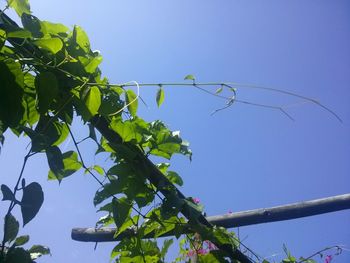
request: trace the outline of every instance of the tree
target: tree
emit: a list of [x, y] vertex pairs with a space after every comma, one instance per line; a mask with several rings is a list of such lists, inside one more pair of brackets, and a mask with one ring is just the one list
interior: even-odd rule
[[[120, 242], [114, 250], [114, 256], [119, 256], [121, 260], [141, 261], [160, 260], [164, 256], [154, 242], [142, 241], [142, 237], [152, 231], [157, 236], [169, 231], [182, 233], [184, 222], [190, 225], [191, 231], [200, 234], [201, 239], [211, 241], [219, 250], [199, 256], [208, 260], [214, 256], [217, 260], [227, 258], [236, 259], [242, 262], [249, 262], [249, 259], [238, 250], [238, 240], [224, 229], [216, 228], [208, 223], [202, 213], [201, 208], [193, 199], [185, 197], [173, 184], [182, 185], [182, 180], [176, 173], [168, 170], [168, 164], [162, 163], [155, 166], [146, 158], [151, 155], [169, 158], [176, 153], [191, 157], [191, 153], [186, 142], [181, 139], [178, 133], [170, 131], [161, 121], [148, 123], [137, 116], [138, 95], [126, 85], [114, 85], [102, 78], [98, 66], [102, 60], [100, 53], [91, 50], [88, 38], [80, 27], [75, 26], [71, 32], [65, 26], [40, 20], [29, 14], [28, 6], [22, 2], [13, 1], [9, 2], [21, 16], [23, 29], [2, 13], [2, 26], [3, 46], [1, 66], [1, 78], [5, 80], [1, 95], [1, 115], [2, 133], [8, 128], [18, 135], [25, 134], [31, 138], [32, 144], [23, 166], [24, 168], [28, 158], [38, 153], [45, 152], [50, 168], [49, 178], [60, 181], [82, 168], [99, 182], [102, 188], [97, 193], [94, 200], [96, 206], [106, 201], [100, 209], [108, 214], [97, 223], [101, 225], [115, 223], [119, 229], [116, 236], [128, 227], [133, 225], [139, 230], [137, 236]], [[43, 200], [40, 185], [34, 182], [28, 184], [22, 180], [22, 172], [13, 191], [4, 185], [1, 189], [6, 200], [11, 201], [5, 222], [5, 233], [2, 245], [2, 255], [10, 256], [18, 251], [28, 258], [24, 251], [14, 247], [6, 253], [7, 243], [13, 244], [16, 234], [11, 233], [10, 229], [17, 229], [18, 223], [11, 213], [15, 205], [20, 206], [24, 224], [28, 223], [37, 214]], [[114, 164], [108, 169], [97, 166], [91, 167], [86, 166], [79, 149], [80, 145], [70, 127], [75, 117], [79, 115], [89, 129], [89, 138], [95, 141], [98, 151], [109, 153]], [[70, 135], [76, 147], [76, 151], [61, 152], [60, 145]], [[143, 207], [148, 207], [156, 199], [163, 203], [145, 214]], [[160, 86], [156, 102], [161, 105], [164, 92]], [[109, 181], [106, 183], [97, 177], [95, 173], [101, 173]], [[20, 191], [24, 192], [21, 200], [17, 200], [16, 195]], [[41, 253], [49, 253], [42, 246]], [[178, 216], [180, 211], [184, 218]], [[189, 80], [195, 80], [188, 75]]]

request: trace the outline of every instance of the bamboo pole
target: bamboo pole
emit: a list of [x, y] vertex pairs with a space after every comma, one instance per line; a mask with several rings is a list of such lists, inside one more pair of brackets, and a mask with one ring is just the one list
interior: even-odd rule
[[[311, 216], [343, 210], [350, 209], [350, 194], [344, 194], [335, 196], [307, 201], [272, 207], [245, 211], [234, 213], [206, 217], [207, 221], [214, 225], [228, 228], [245, 226], [264, 223], [288, 220]], [[131, 228], [119, 235], [117, 239], [113, 238], [116, 228], [102, 228], [98, 229], [94, 228], [73, 228], [71, 235], [73, 240], [87, 242], [107, 242], [116, 241], [135, 234], [135, 230]], [[153, 238], [152, 232], [144, 238]], [[166, 234], [166, 236], [174, 235], [171, 232]]]

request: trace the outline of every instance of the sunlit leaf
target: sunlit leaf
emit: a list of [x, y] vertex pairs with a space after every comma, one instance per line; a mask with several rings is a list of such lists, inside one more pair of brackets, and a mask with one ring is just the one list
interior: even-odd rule
[[160, 87], [157, 92], [156, 99], [156, 101], [159, 108], [162, 104], [163, 104], [165, 96], [164, 94], [164, 90]]
[[126, 91], [126, 102], [128, 106], [128, 109], [131, 115], [134, 117], [136, 116], [138, 105], [138, 100], [137, 96], [134, 92], [134, 91], [129, 89], [129, 90]]
[[58, 23], [54, 23], [47, 21], [40, 21], [41, 29], [41, 30], [44, 35], [51, 34], [55, 35], [64, 34], [69, 31], [69, 28], [65, 26], [62, 24]]
[[50, 170], [48, 175], [48, 179], [51, 180], [62, 180], [62, 179], [71, 175], [77, 171], [82, 167], [82, 165], [78, 160], [78, 156], [76, 152], [72, 151], [69, 151], [62, 154], [63, 162], [63, 170], [57, 174], [55, 174]]
[[73, 31], [73, 38], [75, 42], [85, 53], [89, 53], [90, 49], [90, 43], [87, 35], [83, 29], [79, 26], [75, 25]]
[[84, 100], [85, 102], [85, 104], [89, 111], [92, 116], [96, 115], [101, 104], [101, 94], [99, 88], [95, 86], [94, 86], [90, 88]]
[[7, 0], [8, 5], [14, 9], [19, 16], [22, 16], [23, 12], [24, 13], [30, 14], [30, 9], [29, 0]]
[[42, 256], [43, 255], [49, 255], [50, 253], [50, 249], [48, 247], [40, 245], [34, 245], [28, 250], [30, 254], [32, 259], [34, 260]]
[[215, 92], [217, 94], [221, 93], [223, 91], [223, 87], [218, 88]]
[[63, 46], [63, 43], [61, 39], [57, 38], [45, 38], [34, 41], [33, 43], [40, 48], [44, 49], [51, 52], [51, 53], [55, 54], [61, 50]]
[[186, 75], [184, 79], [185, 80], [190, 80], [195, 81], [195, 76], [190, 74], [191, 75]]
[[177, 184], [177, 185], [181, 186], [183, 185], [183, 181], [182, 179], [176, 172], [172, 171], [168, 171], [167, 173], [167, 177], [173, 184]]

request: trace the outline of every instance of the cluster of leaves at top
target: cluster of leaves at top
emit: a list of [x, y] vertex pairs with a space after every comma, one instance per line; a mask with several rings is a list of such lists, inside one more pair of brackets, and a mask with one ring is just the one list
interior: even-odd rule
[[[4, 143], [4, 132], [9, 129], [18, 136], [25, 134], [31, 139], [30, 154], [45, 153], [50, 169], [48, 178], [60, 181], [82, 168], [91, 173], [75, 151], [61, 152], [60, 145], [68, 137], [73, 120], [78, 115], [90, 132], [90, 138], [95, 141], [99, 152], [108, 152], [115, 164], [106, 171], [95, 165], [92, 170], [102, 174], [108, 181], [98, 190], [94, 199], [94, 205], [101, 205], [98, 211], [105, 211], [107, 215], [99, 219], [98, 226], [116, 225], [118, 229], [114, 236], [125, 235], [122, 241], [113, 249], [112, 256], [119, 262], [163, 262], [165, 254], [171, 242], [166, 240], [163, 249], [159, 249], [155, 241], [144, 241], [145, 237], [158, 237], [171, 231], [177, 238], [185, 231], [200, 233], [204, 239], [210, 240], [219, 248], [226, 248], [204, 256], [202, 262], [235, 260], [236, 242], [224, 229], [213, 227], [205, 221], [201, 209], [189, 198], [185, 198], [174, 184], [182, 185], [182, 181], [178, 174], [168, 170], [169, 163], [161, 163], [156, 166], [148, 160], [148, 156], [152, 155], [170, 159], [175, 152], [191, 157], [191, 152], [186, 142], [181, 139], [178, 132], [171, 132], [162, 121], [147, 122], [137, 116], [138, 97], [132, 89], [127, 90], [122, 86], [111, 86], [106, 78], [102, 78], [98, 67], [102, 60], [102, 55], [91, 50], [88, 37], [81, 27], [75, 25], [72, 31], [64, 25], [40, 20], [30, 14], [28, 1], [8, 1], [8, 6], [13, 7], [21, 19], [22, 26], [18, 25], [2, 11], [0, 18], [0, 77], [1, 81], [0, 98], [0, 143]], [[21, 208], [24, 225], [36, 216], [44, 199], [40, 185], [33, 182], [20, 188], [17, 184], [13, 192], [7, 185], [2, 185], [3, 200], [12, 202], [9, 211], [18, 204]], [[32, 262], [35, 249], [18, 251], [17, 246], [24, 244], [23, 237], [17, 237], [18, 229], [18, 222], [10, 212], [5, 217], [5, 233], [1, 253], [1, 262]], [[158, 106], [164, 101], [164, 91], [160, 88], [157, 95]], [[23, 199], [19, 202], [15, 196], [18, 191], [23, 191]], [[151, 205], [156, 197], [161, 201], [156, 205]], [[146, 207], [148, 212], [143, 214], [141, 209]], [[42, 255], [49, 251], [40, 251]]]

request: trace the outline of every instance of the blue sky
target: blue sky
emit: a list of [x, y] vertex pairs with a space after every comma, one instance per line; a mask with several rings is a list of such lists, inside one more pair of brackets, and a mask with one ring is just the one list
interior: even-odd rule
[[[156, 88], [141, 88], [141, 95], [149, 107], [140, 106], [139, 114], [149, 121], [156, 119], [164, 120], [173, 130], [180, 130], [183, 137], [190, 141], [194, 154], [192, 163], [182, 157], [175, 157], [171, 168], [180, 173], [186, 183], [182, 190], [186, 195], [198, 197], [205, 206], [208, 215], [265, 207], [341, 194], [350, 192], [349, 171], [350, 135], [350, 4], [347, 0], [291, 1], [260, 0], [242, 1], [184, 1], [117, 1], [65, 0], [57, 1], [31, 0], [32, 12], [41, 19], [63, 23], [69, 26], [81, 25], [89, 35], [93, 49], [99, 49], [104, 57], [101, 69], [111, 82], [119, 83], [134, 80], [140, 82], [182, 82], [185, 75], [194, 74], [199, 82], [226, 81], [255, 84], [294, 92], [317, 99], [340, 115], [344, 123], [339, 122], [323, 109], [299, 99], [264, 91], [239, 88], [237, 96], [243, 100], [274, 105], [294, 105], [287, 108], [296, 121], [291, 121], [278, 111], [239, 104], [211, 116], [212, 111], [223, 106], [222, 101], [189, 87], [165, 87], [165, 102], [159, 110], [155, 102]], [[77, 242], [70, 239], [70, 228], [93, 226], [99, 216], [92, 204], [93, 195], [98, 187], [91, 177], [78, 173], [59, 184], [46, 181], [47, 168], [45, 155], [30, 160], [25, 176], [44, 185], [45, 203], [37, 218], [25, 227], [21, 233], [31, 233], [32, 243], [42, 243], [51, 246], [53, 257], [45, 257], [39, 262], [107, 262], [113, 244], [99, 244], [94, 252], [94, 244]], [[240, 234], [245, 244], [263, 257], [282, 253], [283, 242], [296, 256], [307, 256], [324, 247], [340, 244], [350, 247], [350, 210], [302, 219], [240, 228]], [[2, 168], [1, 183], [14, 186], [27, 145], [25, 139], [18, 141], [9, 133], [0, 156], [0, 164]], [[92, 157], [93, 145], [88, 143], [83, 150], [90, 164], [102, 161]], [[350, 262], [350, 252], [345, 252], [333, 262]], [[6, 208], [0, 203], [1, 212]], [[77, 127], [78, 133], [83, 131]]]

